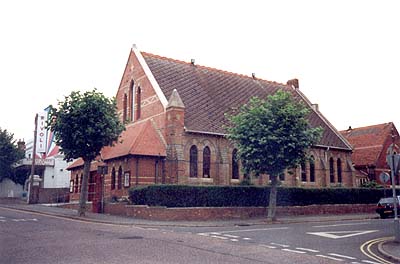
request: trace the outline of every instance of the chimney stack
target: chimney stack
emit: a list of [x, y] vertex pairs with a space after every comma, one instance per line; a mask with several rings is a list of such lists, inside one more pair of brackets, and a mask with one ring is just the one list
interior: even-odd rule
[[287, 81], [287, 85], [288, 85], [296, 89], [299, 89], [299, 81], [296, 77], [295, 79], [292, 79]]
[[191, 64], [194, 65], [195, 65], [195, 59], [191, 59]]

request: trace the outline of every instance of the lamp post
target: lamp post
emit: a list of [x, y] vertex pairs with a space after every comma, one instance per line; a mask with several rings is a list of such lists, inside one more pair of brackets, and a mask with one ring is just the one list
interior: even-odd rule
[[35, 124], [34, 135], [33, 146], [32, 159], [31, 172], [30, 179], [28, 200], [28, 204], [32, 204], [37, 203], [37, 198], [36, 198], [38, 189], [37, 191], [36, 189], [38, 188], [34, 188], [34, 178], [35, 170], [36, 150], [37, 132], [38, 114], [36, 114], [35, 117]]

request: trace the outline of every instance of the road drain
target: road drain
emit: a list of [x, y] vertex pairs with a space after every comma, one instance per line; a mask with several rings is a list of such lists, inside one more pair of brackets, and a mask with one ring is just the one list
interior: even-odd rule
[[138, 239], [143, 239], [143, 237], [139, 236], [129, 236], [127, 237], [121, 237], [118, 239], [125, 239], [129, 240]]

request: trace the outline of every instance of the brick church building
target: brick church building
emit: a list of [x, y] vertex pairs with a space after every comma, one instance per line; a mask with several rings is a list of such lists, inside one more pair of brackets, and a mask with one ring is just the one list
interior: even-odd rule
[[[324, 131], [321, 140], [310, 149], [310, 161], [281, 176], [282, 184], [287, 186], [326, 187], [339, 185], [349, 187], [355, 185], [351, 158], [352, 148], [347, 141], [319, 111], [317, 105], [312, 104], [300, 90], [296, 78], [284, 84], [259, 79], [254, 76], [246, 76], [198, 65], [194, 61], [184, 62], [139, 51], [134, 45], [130, 53], [116, 96], [118, 110], [122, 119], [126, 124], [126, 128], [117, 144], [112, 147], [105, 147], [97, 161], [93, 162], [89, 179], [89, 200], [93, 200], [101, 196], [107, 201], [117, 197], [127, 196], [129, 187], [140, 185], [157, 184], [224, 185], [237, 185], [246, 177], [255, 184], [267, 184], [269, 180], [267, 174], [256, 178], [243, 174], [241, 170], [241, 162], [236, 160], [237, 150], [233, 144], [227, 140], [224, 127], [228, 123], [224, 114], [248, 101], [251, 97], [256, 96], [264, 98], [280, 89], [291, 92], [295, 98], [304, 102], [310, 109], [309, 119], [312, 126], [321, 126]], [[78, 160], [69, 167], [71, 174], [71, 200], [79, 199], [83, 162]], [[103, 176], [97, 172], [98, 165], [107, 166], [108, 170]]]

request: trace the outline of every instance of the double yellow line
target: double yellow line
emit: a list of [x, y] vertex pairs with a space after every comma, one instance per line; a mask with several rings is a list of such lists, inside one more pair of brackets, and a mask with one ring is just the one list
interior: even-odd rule
[[393, 264], [395, 263], [386, 260], [372, 252], [371, 247], [375, 245], [376, 244], [380, 243], [389, 239], [391, 239], [391, 237], [382, 237], [384, 238], [379, 238], [368, 241], [361, 245], [360, 249], [363, 254], [372, 259], [380, 263], [385, 264]]

